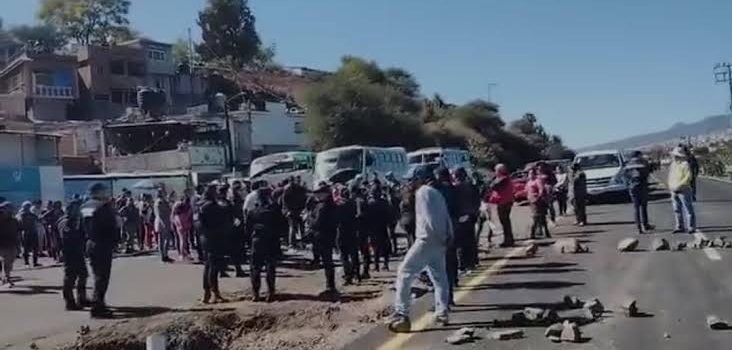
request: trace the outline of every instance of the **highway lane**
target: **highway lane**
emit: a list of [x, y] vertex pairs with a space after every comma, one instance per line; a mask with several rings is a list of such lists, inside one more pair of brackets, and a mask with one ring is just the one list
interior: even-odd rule
[[[381, 326], [354, 344], [355, 349], [438, 349], [457, 348], [534, 349], [573, 348], [592, 349], [727, 349], [732, 339], [732, 332], [708, 330], [705, 321], [706, 315], [715, 314], [732, 320], [732, 274], [730, 268], [732, 249], [689, 250], [681, 252], [652, 252], [646, 250], [654, 238], [663, 237], [672, 242], [679, 240], [693, 241], [691, 234], [672, 235], [673, 221], [670, 202], [660, 190], [649, 207], [650, 216], [657, 229], [653, 234], [640, 236], [641, 252], [621, 253], [616, 250], [617, 241], [625, 237], [638, 237], [632, 222], [632, 213], [630, 204], [598, 205], [589, 207], [591, 225], [581, 228], [567, 225], [571, 220], [565, 217], [554, 231], [555, 237], [575, 237], [588, 246], [592, 252], [587, 254], [559, 255], [548, 246], [553, 240], [538, 241], [542, 245], [536, 257], [509, 256], [514, 250], [493, 250], [482, 262], [479, 283], [461, 288], [461, 297], [451, 316], [451, 326], [437, 327], [428, 322], [415, 333], [394, 336]], [[528, 306], [563, 308], [561, 301], [564, 294], [576, 295], [582, 298], [597, 297], [610, 309], [599, 321], [582, 327], [586, 342], [582, 344], [553, 344], [543, 337], [544, 327], [523, 327], [526, 336], [521, 340], [499, 341], [481, 339], [471, 344], [456, 346], [446, 344], [444, 340], [452, 330], [465, 326], [494, 327], [494, 320], [507, 320], [513, 312]], [[700, 180], [697, 208], [699, 227], [710, 238], [731, 233], [732, 227], [732, 185], [709, 180]], [[628, 297], [635, 298], [646, 317], [626, 318], [618, 312], [618, 305]], [[413, 322], [420, 319], [419, 314], [427, 311], [431, 296], [417, 302]]]

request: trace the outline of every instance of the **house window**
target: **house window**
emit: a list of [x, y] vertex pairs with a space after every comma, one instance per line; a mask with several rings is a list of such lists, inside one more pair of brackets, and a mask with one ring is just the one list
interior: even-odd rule
[[166, 54], [164, 51], [158, 50], [149, 50], [148, 53], [148, 58], [152, 60], [161, 61], [165, 61], [166, 59]]
[[125, 73], [125, 66], [124, 61], [120, 60], [115, 60], [110, 62], [110, 70], [111, 74], [120, 75], [124, 75]]
[[124, 102], [125, 96], [124, 97], [126, 91], [118, 89], [113, 89], [111, 92], [111, 101], [114, 103], [122, 104]]
[[137, 77], [141, 77], [145, 75], [145, 66], [143, 63], [135, 62], [128, 62], [127, 66], [128, 70], [128, 75]]

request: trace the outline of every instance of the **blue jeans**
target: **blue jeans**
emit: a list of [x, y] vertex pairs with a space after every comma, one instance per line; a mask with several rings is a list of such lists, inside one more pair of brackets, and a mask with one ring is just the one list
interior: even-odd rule
[[648, 196], [647, 189], [639, 186], [631, 189], [630, 194], [633, 203], [634, 213], [634, 219], [637, 226], [639, 230], [647, 228], [649, 226], [648, 211], [647, 212]]
[[418, 239], [410, 248], [405, 257], [398, 270], [396, 284], [396, 289], [395, 312], [401, 315], [408, 316], [411, 302], [411, 287], [414, 281], [425, 267], [434, 287], [435, 303], [435, 316], [446, 316], [448, 311], [449, 293], [449, 284], [446, 269], [446, 247]]
[[[687, 231], [694, 231], [696, 228], [696, 219], [693, 204], [693, 193], [690, 188], [686, 188], [672, 193], [672, 200], [673, 210], [675, 215], [676, 229], [681, 230], [687, 229]], [[685, 223], [687, 224], [685, 228]]]

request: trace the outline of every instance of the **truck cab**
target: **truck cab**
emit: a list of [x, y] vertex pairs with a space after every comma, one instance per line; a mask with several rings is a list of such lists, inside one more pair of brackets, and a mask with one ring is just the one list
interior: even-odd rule
[[586, 175], [587, 183], [587, 192], [591, 199], [596, 200], [600, 198], [626, 198], [628, 195], [628, 189], [624, 178], [626, 161], [621, 150], [605, 150], [601, 151], [594, 151], [577, 154], [572, 163], [579, 163]]

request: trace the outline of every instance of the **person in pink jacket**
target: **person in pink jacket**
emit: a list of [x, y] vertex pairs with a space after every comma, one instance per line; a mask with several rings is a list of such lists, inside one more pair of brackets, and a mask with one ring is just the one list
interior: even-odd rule
[[176, 233], [178, 236], [178, 250], [184, 260], [188, 261], [191, 260], [189, 242], [190, 237], [193, 225], [193, 209], [190, 200], [190, 191], [186, 190], [181, 198], [173, 205], [173, 225], [175, 225]]
[[495, 172], [496, 176], [489, 186], [488, 202], [495, 205], [499, 220], [503, 230], [504, 239], [501, 247], [510, 247], [514, 245], [514, 239], [512, 231], [512, 225], [510, 215], [514, 202], [514, 195], [513, 182], [509, 171], [506, 165], [502, 164], [498, 164], [495, 168]]

